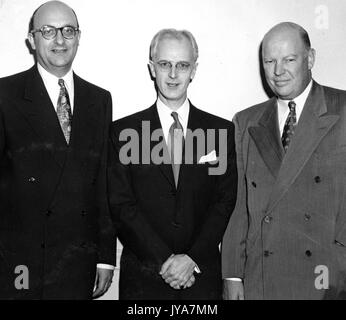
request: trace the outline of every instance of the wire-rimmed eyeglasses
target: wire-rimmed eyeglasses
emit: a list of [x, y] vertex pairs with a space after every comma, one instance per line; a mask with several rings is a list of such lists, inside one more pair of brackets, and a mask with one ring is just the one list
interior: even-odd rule
[[[169, 61], [163, 60], [159, 60], [161, 61], [153, 62], [164, 72], [169, 72], [171, 71], [173, 67], [173, 63]], [[176, 63], [175, 64], [175, 69], [179, 72], [184, 73], [189, 71], [191, 67], [191, 65], [189, 62], [181, 61]]]

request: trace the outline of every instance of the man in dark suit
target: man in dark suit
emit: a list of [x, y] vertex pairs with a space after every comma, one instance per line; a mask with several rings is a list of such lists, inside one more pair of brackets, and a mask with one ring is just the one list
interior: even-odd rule
[[62, 2], [52, 1], [41, 5], [32, 16], [28, 40], [35, 53], [37, 64], [27, 71], [0, 79], [0, 254], [0, 299], [88, 299], [102, 295], [110, 286], [115, 262], [115, 239], [107, 205], [106, 188], [106, 174], [107, 142], [112, 110], [111, 97], [108, 92], [85, 81], [72, 72], [72, 64], [78, 48], [80, 33], [77, 18], [73, 10]]
[[262, 57], [266, 81], [276, 96], [267, 101], [240, 112], [235, 116], [237, 159], [239, 178], [237, 204], [224, 237], [222, 251], [223, 277], [225, 281], [225, 299], [291, 299], [334, 299], [346, 297], [346, 210], [345, 206], [346, 190], [346, 92], [320, 85], [312, 79], [311, 71], [315, 60], [315, 51], [311, 47], [308, 34], [301, 26], [286, 22], [275, 26], [265, 35], [262, 45]]
[[187, 98], [187, 89], [196, 72], [198, 52], [196, 41], [190, 32], [165, 29], [156, 34], [151, 43], [149, 67], [157, 88], [158, 98], [154, 105], [145, 110], [114, 122], [111, 131], [111, 141], [109, 165], [109, 191], [111, 211], [119, 238], [124, 247], [121, 259], [119, 294], [120, 299], [221, 299], [222, 288], [220, 252], [218, 247], [235, 203], [237, 182], [233, 130], [233, 123], [202, 111], [193, 106]]

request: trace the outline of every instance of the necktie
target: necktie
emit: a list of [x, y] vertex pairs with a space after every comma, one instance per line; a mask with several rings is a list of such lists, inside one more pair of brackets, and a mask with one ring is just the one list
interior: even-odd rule
[[57, 106], [57, 114], [60, 124], [61, 127], [66, 140], [67, 144], [69, 144], [71, 131], [72, 115], [69, 97], [63, 79], [58, 79], [58, 83], [60, 87], [60, 91]]
[[287, 152], [289, 145], [294, 134], [295, 127], [297, 122], [296, 117], [296, 104], [293, 100], [288, 103], [289, 110], [290, 108], [289, 114], [285, 123], [281, 140], [284, 148], [285, 152]]
[[172, 167], [174, 176], [175, 184], [177, 187], [179, 176], [180, 166], [182, 162], [182, 154], [184, 142], [184, 137], [183, 128], [178, 118], [178, 114], [176, 112], [172, 112], [171, 115], [173, 117], [174, 121], [169, 130], [168, 145], [168, 149], [170, 154]]

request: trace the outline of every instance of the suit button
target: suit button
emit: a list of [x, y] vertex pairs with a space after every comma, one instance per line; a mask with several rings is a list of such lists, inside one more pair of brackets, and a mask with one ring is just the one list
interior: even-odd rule
[[306, 221], [309, 221], [311, 219], [311, 215], [309, 214], [305, 214], [304, 218], [305, 218]]
[[37, 180], [33, 177], [31, 177], [27, 180], [31, 183], [35, 183], [36, 181]]
[[181, 225], [180, 224], [176, 222], [172, 222], [173, 227], [177, 229], [181, 227]]
[[309, 250], [308, 249], [305, 253], [307, 257], [311, 257], [312, 256], [312, 252]]
[[316, 176], [314, 179], [316, 183], [320, 183], [321, 181], [321, 180], [320, 176]]
[[265, 216], [264, 221], [264, 222], [269, 224], [271, 222], [272, 218], [271, 216]]
[[46, 216], [50, 217], [49, 216], [53, 213], [52, 212], [51, 210], [47, 210], [46, 212]]
[[335, 240], [334, 242], [336, 245], [344, 247], [344, 244], [340, 243], [339, 241]]
[[267, 257], [268, 257], [274, 253], [267, 250], [264, 251], [264, 256]]
[[254, 181], [251, 183], [254, 188], [258, 187], [257, 186], [257, 185]]
[[87, 248], [87, 243], [86, 242], [82, 242], [80, 245], [80, 247], [84, 249]]

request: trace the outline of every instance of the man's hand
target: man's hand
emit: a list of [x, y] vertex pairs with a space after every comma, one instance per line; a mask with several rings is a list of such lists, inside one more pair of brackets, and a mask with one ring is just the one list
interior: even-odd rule
[[165, 280], [165, 282], [175, 289], [181, 289], [185, 288], [190, 287], [194, 284], [195, 278], [193, 274], [196, 264], [188, 255], [184, 254], [179, 254], [177, 255], [171, 255], [162, 266], [160, 272], [161, 277]]
[[193, 274], [188, 281], [186, 283], [183, 288], [184, 289], [191, 287], [195, 282], [195, 278]]
[[226, 300], [244, 300], [244, 287], [242, 281], [226, 280], [222, 281], [224, 282], [223, 299]]
[[107, 292], [112, 282], [113, 274], [114, 271], [109, 269], [97, 268], [95, 282], [93, 296], [94, 299], [100, 297]]
[[170, 283], [169, 284], [172, 288], [178, 290], [185, 289], [190, 287], [194, 284], [196, 279], [195, 279], [194, 275], [192, 275], [189, 280], [184, 284], [186, 285], [179, 285], [179, 280], [174, 280]]

